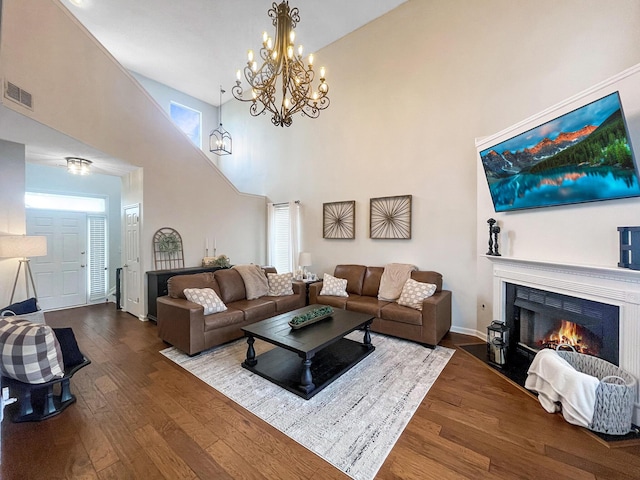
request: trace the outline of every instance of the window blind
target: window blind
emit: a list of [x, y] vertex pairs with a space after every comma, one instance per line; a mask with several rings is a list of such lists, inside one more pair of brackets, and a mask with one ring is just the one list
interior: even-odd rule
[[107, 221], [105, 216], [88, 216], [88, 255], [87, 255], [89, 274], [89, 293], [90, 301], [94, 301], [106, 298], [107, 294], [108, 276], [107, 234]]
[[288, 204], [274, 205], [274, 223], [273, 221], [274, 231], [272, 232], [273, 250], [273, 265], [278, 272], [291, 272], [293, 268], [290, 264], [290, 211]]

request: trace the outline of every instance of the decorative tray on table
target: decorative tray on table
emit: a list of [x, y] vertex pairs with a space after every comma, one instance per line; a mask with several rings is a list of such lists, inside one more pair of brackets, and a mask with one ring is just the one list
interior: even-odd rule
[[332, 315], [334, 312], [333, 308], [329, 306], [317, 308], [303, 314], [295, 316], [288, 322], [292, 329], [299, 329], [315, 323], [328, 317]]

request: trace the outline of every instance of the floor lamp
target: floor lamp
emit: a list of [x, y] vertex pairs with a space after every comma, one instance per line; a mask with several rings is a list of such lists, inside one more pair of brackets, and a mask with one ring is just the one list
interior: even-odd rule
[[25, 270], [24, 274], [27, 298], [30, 298], [29, 280], [34, 292], [34, 296], [37, 301], [37, 293], [30, 266], [30, 261], [29, 257], [47, 256], [47, 236], [41, 236], [12, 235], [14, 236], [0, 236], [0, 257], [7, 258], [19, 258], [19, 263], [18, 268], [14, 282], [10, 302], [8, 303], [13, 303], [14, 296], [21, 270], [24, 264]]

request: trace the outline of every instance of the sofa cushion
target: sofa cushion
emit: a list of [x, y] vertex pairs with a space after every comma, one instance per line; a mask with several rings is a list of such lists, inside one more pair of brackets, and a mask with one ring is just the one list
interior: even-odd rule
[[244, 322], [244, 313], [243, 311], [231, 308], [227, 308], [225, 311], [210, 315], [204, 317], [204, 330], [205, 332]]
[[426, 283], [435, 284], [437, 288], [436, 292], [442, 291], [442, 276], [440, 273], [433, 271], [413, 271], [411, 274], [411, 278], [419, 282]]
[[248, 300], [240, 300], [227, 305], [228, 307], [244, 311], [244, 317], [245, 321], [253, 322], [265, 319], [276, 314], [276, 303], [267, 297], [262, 297], [258, 299]]
[[338, 278], [347, 279], [347, 286], [346, 291], [351, 294], [362, 295], [362, 287], [366, 269], [366, 267], [362, 265], [336, 265], [334, 272], [334, 276]]
[[0, 372], [6, 376], [25, 383], [36, 384], [44, 383], [64, 376], [64, 365], [63, 358], [59, 343], [51, 327], [40, 324], [36, 324], [23, 320], [11, 320], [11, 317], [0, 317]]
[[382, 267], [367, 267], [365, 273], [362, 291], [362, 295], [366, 296], [377, 297], [379, 290], [381, 278], [384, 268]]
[[276, 306], [276, 313], [282, 313], [287, 312], [305, 306], [305, 297], [297, 294], [293, 295], [277, 296], [270, 296], [262, 297], [266, 300], [269, 300], [274, 302]]
[[328, 305], [337, 308], [342, 309], [346, 309], [347, 303], [349, 299], [359, 298], [361, 296], [355, 295], [349, 295], [348, 297], [330, 296], [323, 296], [317, 295], [317, 304]]
[[323, 277], [323, 284], [322, 289], [319, 294], [321, 296], [325, 295], [330, 296], [347, 297], [348, 295], [346, 290], [348, 281], [345, 279], [335, 277], [329, 274], [325, 273]]
[[421, 311], [423, 306], [423, 300], [431, 296], [435, 293], [437, 286], [433, 284], [418, 282], [412, 279], [408, 279], [403, 287], [400, 297], [397, 302], [400, 305], [406, 306]]
[[212, 288], [199, 289], [193, 288], [186, 288], [184, 292], [186, 299], [194, 303], [204, 306], [204, 315], [208, 315], [224, 311], [228, 308], [226, 306]]
[[293, 276], [290, 272], [282, 274], [271, 273], [267, 273], [268, 285], [269, 285], [268, 294], [266, 295], [275, 297], [279, 296], [288, 295], [293, 295], [293, 291], [292, 284]]
[[352, 298], [350, 297], [347, 301], [347, 310], [369, 314], [379, 317], [381, 308], [390, 303], [390, 302], [378, 300], [376, 297], [366, 296], [355, 296]]
[[422, 325], [422, 313], [421, 311], [404, 306], [398, 305], [395, 301], [381, 308], [380, 313], [380, 318], [393, 321], [415, 325]]
[[244, 281], [236, 269], [222, 269], [214, 272], [214, 276], [220, 288], [220, 297], [227, 306], [233, 302], [246, 299], [246, 291]]
[[212, 288], [219, 295], [220, 293], [219, 288], [212, 272], [205, 272], [201, 273], [181, 275], [177, 275], [169, 278], [167, 282], [168, 291], [168, 295], [173, 298], [180, 298], [187, 299], [183, 291], [187, 288], [195, 288], [199, 289], [206, 288]]
[[13, 315], [20, 315], [32, 313], [38, 311], [37, 301], [35, 297], [33, 297], [26, 300], [19, 302], [14, 303], [5, 307], [0, 310], [0, 316]]
[[65, 369], [69, 369], [84, 362], [85, 359], [79, 348], [72, 328], [68, 327], [61, 327], [59, 328], [53, 328], [54, 333], [59, 343]]

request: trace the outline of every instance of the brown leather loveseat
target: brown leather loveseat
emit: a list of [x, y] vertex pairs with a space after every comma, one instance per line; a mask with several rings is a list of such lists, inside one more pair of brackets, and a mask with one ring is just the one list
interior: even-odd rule
[[[225, 343], [243, 336], [242, 327], [304, 306], [306, 302], [306, 293], [304, 285], [293, 282], [293, 295], [275, 296], [263, 296], [257, 299], [247, 300], [245, 285], [241, 276], [236, 269], [222, 269], [212, 272], [173, 276], [168, 281], [168, 295], [157, 298], [157, 324], [158, 334], [161, 339], [190, 355], [194, 355], [206, 349]], [[185, 288], [212, 288], [227, 307], [226, 311], [205, 315], [203, 306], [187, 300], [183, 292]], [[266, 267], [264, 273], [276, 273], [274, 268]]]
[[333, 276], [347, 280], [347, 297], [319, 295], [322, 289], [322, 282], [311, 284], [309, 289], [310, 303], [330, 305], [334, 307], [375, 315], [371, 330], [377, 332], [411, 340], [432, 346], [437, 345], [451, 327], [451, 291], [442, 290], [442, 274], [432, 271], [413, 271], [410, 277], [418, 282], [435, 284], [437, 288], [435, 294], [423, 301], [422, 311], [395, 303], [377, 299], [384, 267], [371, 267], [359, 265], [336, 265]]

